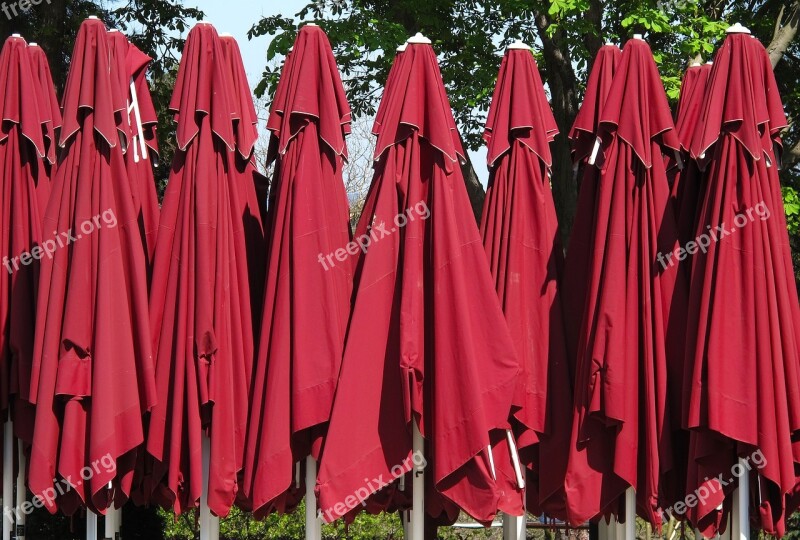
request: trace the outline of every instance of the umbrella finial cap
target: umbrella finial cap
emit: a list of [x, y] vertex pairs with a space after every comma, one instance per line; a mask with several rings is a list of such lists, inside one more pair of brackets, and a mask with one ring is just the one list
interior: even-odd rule
[[230, 33], [226, 32], [221, 32], [223, 33], [219, 33], [219, 37], [231, 38], [234, 36]]
[[743, 26], [742, 24], [737, 22], [731, 26], [726, 30], [726, 33], [731, 34], [738, 33], [747, 34], [751, 34], [751, 32], [748, 28]]
[[314, 27], [318, 27], [318, 24], [311, 22], [307, 23], [306, 22], [305, 26]]
[[708, 65], [713, 65], [714, 62], [710, 60], [705, 63]]
[[91, 15], [87, 17], [89, 18], [87, 19], [92, 20], [97, 20], [99, 19], [98, 16], [94, 15]]
[[421, 33], [417, 32], [414, 36], [410, 37], [407, 41], [407, 43], [412, 44], [431, 44], [431, 40], [427, 38]]
[[701, 62], [695, 61], [693, 61], [690, 65], [689, 67], [698, 67], [702, 65]]
[[209, 21], [205, 20], [200, 20], [195, 23], [195, 26], [202, 25], [209, 25], [213, 24]]
[[13, 33], [11, 37], [16, 38], [20, 38], [22, 37], [21, 34], [17, 33]]
[[119, 31], [118, 29], [111, 29], [107, 31], [110, 33], [116, 32], [120, 32]]
[[38, 43], [36, 42], [32, 42], [27, 45], [30, 47], [34, 47], [38, 46]]
[[641, 34], [634, 34], [632, 39], [643, 40], [643, 35]]
[[507, 47], [507, 50], [531, 50], [531, 47], [523, 42], [522, 40], [518, 39], [517, 38], [514, 42]]
[[404, 43], [397, 47], [396, 51], [399, 52], [404, 52], [407, 48], [408, 43]]

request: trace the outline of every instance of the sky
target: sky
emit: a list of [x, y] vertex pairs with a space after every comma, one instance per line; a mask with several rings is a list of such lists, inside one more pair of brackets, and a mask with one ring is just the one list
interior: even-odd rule
[[[276, 15], [291, 17], [299, 11], [307, 4], [309, 0], [264, 0], [260, 1], [246, 0], [184, 0], [184, 5], [197, 7], [205, 13], [207, 21], [213, 24], [219, 33], [230, 33], [238, 41], [251, 90], [258, 84], [267, 61], [266, 53], [271, 37], [264, 36], [248, 40], [247, 31], [262, 17]], [[470, 152], [471, 160], [482, 183], [486, 186], [488, 175], [485, 149], [478, 152]]]

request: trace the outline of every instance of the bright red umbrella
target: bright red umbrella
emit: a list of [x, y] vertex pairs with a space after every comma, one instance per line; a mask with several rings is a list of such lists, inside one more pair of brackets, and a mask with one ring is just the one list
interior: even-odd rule
[[158, 403], [150, 417], [147, 450], [155, 458], [152, 479], [157, 485], [152, 499], [181, 513], [198, 505], [203, 486], [202, 443], [204, 435], [210, 437], [210, 458], [208, 506], [218, 517], [227, 515], [237, 495], [242, 467], [254, 344], [246, 240], [242, 219], [246, 209], [237, 176], [231, 173], [238, 143], [234, 129], [236, 97], [217, 32], [209, 23], [199, 23], [188, 34], [170, 107], [177, 117], [177, 150], [162, 208], [154, 265], [151, 301], [151, 322], [154, 334]]
[[35, 315], [43, 233], [41, 224], [40, 203], [40, 188], [49, 192], [48, 178], [43, 170], [49, 167], [47, 160], [47, 143], [44, 136], [46, 125], [40, 112], [38, 81], [29, 63], [26, 42], [20, 36], [12, 36], [6, 40], [0, 53], [0, 83], [4, 90], [0, 105], [0, 118], [4, 119], [0, 128], [0, 253], [3, 262], [0, 268], [0, 412], [4, 422], [10, 417], [14, 422], [15, 435], [29, 444], [32, 436], [33, 412], [28, 402], [34, 339]]
[[[592, 66], [582, 104], [569, 135], [572, 148], [572, 155], [576, 170], [582, 179], [576, 209], [575, 219], [566, 256], [561, 294], [563, 300], [566, 331], [568, 338], [569, 362], [571, 374], [570, 381], [574, 381], [577, 342], [587, 296], [593, 228], [592, 224], [595, 208], [600, 172], [598, 168], [587, 163], [593, 152], [599, 133], [600, 114], [610, 92], [613, 78], [621, 56], [621, 50], [616, 45], [604, 45], [599, 51]], [[594, 156], [598, 163], [602, 162], [602, 156]]]
[[[142, 414], [155, 402], [150, 332], [147, 317], [147, 288], [145, 255], [126, 172], [115, 114], [117, 110], [112, 88], [113, 71], [103, 22], [91, 19], [83, 22], [77, 37], [63, 101], [64, 123], [60, 137], [61, 156], [42, 230], [52, 232], [53, 256], [43, 257], [30, 399], [37, 407], [29, 471], [29, 487], [34, 494], [42, 497], [51, 513], [56, 507], [44, 493], [54, 487], [54, 478], [70, 479], [74, 486], [57, 499], [59, 509], [71, 514], [82, 503], [103, 513], [113, 498], [122, 503], [129, 493], [136, 450], [143, 442]], [[94, 472], [86, 478], [86, 466]]]
[[751, 499], [759, 504], [761, 527], [770, 534], [784, 535], [787, 517], [797, 508], [797, 473], [800, 456], [795, 440], [800, 426], [800, 312], [778, 175], [781, 144], [779, 134], [787, 124], [768, 54], [759, 41], [744, 33], [731, 33], [717, 53], [709, 79], [706, 98], [691, 147], [692, 155], [707, 172], [696, 232], [709, 238], [708, 246], [694, 255], [686, 342], [685, 425], [693, 431], [688, 489], [717, 490], [688, 514], [707, 537], [717, 530], [720, 517], [715, 509], [736, 483], [720, 486], [714, 477], [721, 472], [723, 480], [732, 478], [732, 468], [739, 457], [750, 457], [754, 487]]
[[[552, 160], [549, 146], [558, 132], [533, 55], [527, 46], [517, 44], [504, 55], [488, 116], [484, 138], [488, 146], [488, 161], [491, 172], [484, 205], [481, 232], [499, 297], [506, 316], [521, 368], [513, 398], [511, 421], [522, 463], [528, 468], [527, 507], [532, 513], [564, 518], [564, 497], [563, 486], [571, 421], [571, 390], [561, 303], [558, 289], [563, 258], [554, 204], [549, 182]], [[521, 498], [512, 496], [518, 484], [511, 461], [496, 459], [496, 464], [511, 500], [501, 498], [501, 510], [521, 514]], [[507, 446], [507, 438], [502, 438], [499, 444]]]
[[506, 429], [519, 368], [467, 196], [458, 161], [463, 154], [433, 49], [416, 37], [401, 56], [395, 81], [397, 89], [387, 89], [384, 100], [389, 99], [378, 134], [375, 175], [357, 231], [356, 241], [370, 244], [358, 261], [359, 276], [337, 392], [317, 485], [323, 516], [328, 522], [358, 508], [358, 501], [383, 488], [382, 482], [391, 483], [412, 468], [412, 423], [417, 422], [427, 442], [426, 456], [430, 477], [426, 497], [427, 515], [455, 521], [459, 507], [481, 521], [490, 521], [495, 514], [500, 494], [489, 467], [489, 431]]
[[57, 158], [57, 147], [58, 143], [56, 131], [60, 128], [62, 123], [60, 108], [46, 55], [43, 49], [34, 43], [30, 43], [27, 48], [28, 57], [31, 64], [31, 70], [37, 83], [36, 87], [38, 103], [38, 110], [43, 123], [46, 159], [38, 170], [37, 189], [41, 217], [44, 215], [49, 198], [52, 178], [55, 172], [55, 166]]
[[146, 250], [149, 272], [152, 267], [159, 217], [159, 205], [153, 171], [153, 159], [158, 151], [158, 143], [156, 135], [158, 120], [146, 77], [147, 67], [152, 59], [128, 41], [127, 37], [119, 31], [112, 30], [108, 32], [109, 47], [115, 67], [115, 75], [112, 79], [113, 91], [119, 102], [119, 107], [124, 104], [125, 110], [118, 113], [124, 134], [123, 143], [127, 173], [134, 199], [134, 204], [138, 217], [138, 225]]
[[304, 492], [295, 488], [295, 464], [310, 455], [318, 459], [335, 392], [350, 309], [353, 261], [325, 260], [350, 241], [349, 208], [342, 175], [346, 154], [345, 135], [349, 133], [350, 111], [329, 41], [320, 27], [306, 25], [300, 31], [281, 77], [281, 91], [274, 102], [267, 125], [272, 134], [275, 168], [269, 203], [269, 248], [263, 323], [257, 357], [245, 472], [245, 489], [258, 517], [276, 510], [283, 512], [294, 507]]
[[[702, 174], [699, 170], [695, 161], [691, 158], [689, 150], [692, 137], [696, 127], [704, 101], [706, 84], [711, 68], [711, 63], [693, 65], [687, 69], [682, 82], [680, 98], [678, 104], [675, 127], [680, 142], [681, 156], [683, 168], [679, 168], [674, 157], [670, 156], [668, 160], [668, 167], [679, 230], [679, 235], [682, 245], [693, 239], [696, 225], [696, 218], [702, 186]], [[690, 268], [690, 260], [687, 260], [686, 269]]]
[[680, 330], [670, 314], [674, 294], [680, 299], [685, 292], [677, 279], [677, 268], [662, 268], [658, 261], [660, 253], [669, 253], [675, 246], [677, 237], [662, 151], [679, 147], [665, 93], [650, 49], [643, 40], [633, 38], [626, 44], [608, 96], [599, 116], [604, 158], [589, 226], [591, 232], [576, 230], [577, 238], [591, 236], [587, 294], [580, 327], [575, 385], [575, 409], [566, 484], [569, 522], [577, 524], [607, 511], [621, 516], [619, 501], [628, 487], [635, 488], [639, 514], [655, 525], [661, 524], [658, 513], [661, 482], [672, 469], [671, 427], [668, 406], [668, 364], [679, 358], [673, 354], [682, 346]]

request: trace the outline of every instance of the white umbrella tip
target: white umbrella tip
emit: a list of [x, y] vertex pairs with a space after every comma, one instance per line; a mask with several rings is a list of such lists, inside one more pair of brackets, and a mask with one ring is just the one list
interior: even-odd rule
[[293, 51], [294, 47], [292, 45], [288, 50], [287, 52], [290, 53]]
[[117, 29], [111, 29], [107, 31], [110, 33], [115, 32], [119, 32], [119, 30]]
[[710, 60], [705, 63], [708, 65], [713, 65], [714, 62]]
[[36, 42], [32, 42], [27, 45], [30, 47], [37, 47], [38, 45], [38, 43]]
[[427, 38], [421, 33], [417, 32], [414, 36], [410, 37], [407, 41], [408, 44], [431, 44], [431, 40]]
[[98, 16], [94, 15], [91, 15], [87, 17], [89, 18], [87, 19], [92, 20], [97, 20], [99, 19]]
[[205, 20], [200, 20], [195, 23], [195, 26], [202, 25], [209, 25], [213, 24], [209, 21]]
[[233, 38], [233, 36], [231, 33], [225, 32], [221, 32], [223, 33], [219, 33], [219, 37], [224, 38]]
[[726, 30], [726, 33], [731, 34], [738, 33], [747, 34], [751, 34], [751, 32], [748, 28], [737, 22], [731, 26]]
[[399, 52], [404, 52], [407, 48], [407, 43], [404, 43], [397, 47], [396, 51]]
[[642, 34], [634, 34], [633, 37], [633, 39], [642, 40], [644, 39]]
[[13, 33], [11, 37], [16, 38], [20, 38], [22, 37], [21, 34], [17, 33]]
[[523, 42], [522, 40], [518, 39], [511, 44], [507, 47], [507, 50], [531, 50], [531, 47]]
[[311, 22], [307, 23], [306, 22], [305, 26], [314, 27], [318, 27], [319, 25], [315, 23]]
[[702, 65], [701, 62], [695, 61], [693, 61], [690, 65], [689, 67], [698, 67]]

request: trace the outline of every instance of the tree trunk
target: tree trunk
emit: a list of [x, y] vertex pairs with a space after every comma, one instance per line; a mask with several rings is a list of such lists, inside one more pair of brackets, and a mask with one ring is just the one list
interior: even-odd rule
[[479, 179], [468, 154], [465, 158], [465, 162], [461, 164], [461, 168], [470, 201], [474, 215], [479, 226], [481, 222], [481, 216], [486, 193]]
[[578, 110], [578, 89], [577, 78], [572, 65], [563, 29], [558, 30], [551, 36], [547, 33], [551, 22], [546, 14], [536, 13], [535, 22], [543, 47], [546, 78], [551, 94], [553, 111], [559, 132], [552, 147], [553, 153], [552, 189], [563, 245], [566, 247], [574, 220], [577, 203], [577, 183], [573, 176], [570, 146], [567, 136], [571, 128]]

